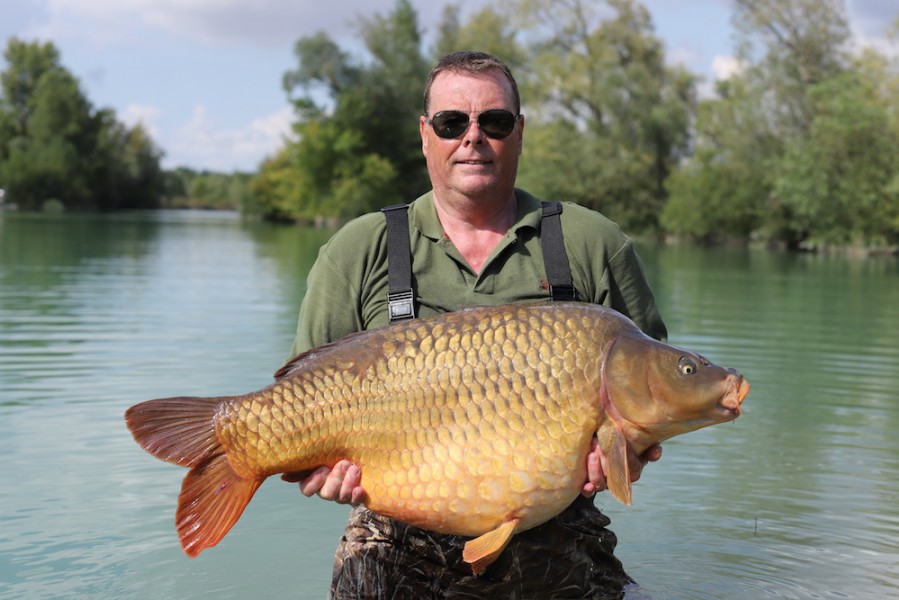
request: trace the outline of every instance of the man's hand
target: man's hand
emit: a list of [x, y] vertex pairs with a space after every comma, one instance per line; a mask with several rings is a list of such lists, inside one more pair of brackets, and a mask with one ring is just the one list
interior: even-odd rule
[[[289, 482], [298, 482], [300, 490], [306, 497], [318, 494], [321, 498], [343, 504], [357, 505], [364, 502], [366, 493], [361, 484], [361, 469], [349, 460], [341, 460], [332, 468], [320, 467], [311, 471], [283, 474], [282, 479]], [[607, 489], [605, 474], [608, 470], [607, 459], [598, 446], [595, 437], [591, 444], [591, 450], [587, 457], [587, 480], [582, 489], [582, 494], [588, 498]], [[657, 444], [648, 448], [642, 456], [638, 456], [628, 447], [629, 468], [632, 482], [639, 480], [643, 467], [649, 462], [659, 461], [662, 454], [662, 447]]]
[[[582, 495], [590, 497], [607, 489], [606, 479], [605, 475], [608, 471], [607, 459], [599, 447], [595, 436], [591, 443], [591, 450], [587, 457], [587, 480], [582, 489]], [[655, 444], [645, 450], [642, 456], [637, 456], [628, 445], [628, 462], [632, 482], [639, 480], [644, 466], [649, 462], [654, 462], [660, 460], [662, 453], [661, 445]]]
[[366, 493], [360, 484], [361, 478], [361, 469], [349, 460], [340, 460], [333, 468], [321, 467], [313, 470], [296, 473], [286, 473], [282, 475], [282, 480], [290, 482], [298, 482], [301, 493], [308, 497], [317, 494], [323, 499], [332, 500], [340, 504], [351, 504], [355, 506], [364, 502]]

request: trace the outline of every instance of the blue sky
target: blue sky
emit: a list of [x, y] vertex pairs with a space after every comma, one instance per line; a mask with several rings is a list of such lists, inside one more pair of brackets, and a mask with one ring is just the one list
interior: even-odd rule
[[[261, 161], [280, 147], [293, 117], [280, 83], [283, 73], [296, 66], [292, 48], [297, 38], [324, 30], [344, 48], [353, 48], [356, 15], [387, 14], [396, 0], [332, 0], [328, 2], [301, 0], [0, 0], [0, 35], [4, 49], [9, 37], [53, 42], [61, 52], [62, 62], [80, 81], [94, 107], [111, 107], [125, 123], [143, 122], [164, 153], [163, 165], [219, 170], [255, 170]], [[653, 17], [657, 34], [665, 41], [667, 61], [681, 64], [712, 81], [732, 53], [730, 3], [726, 0], [643, 0]], [[847, 5], [854, 34], [860, 43], [874, 43], [883, 36], [883, 28], [899, 12], [895, 0], [848, 0]], [[426, 34], [435, 29], [444, 3], [440, 0], [412, 0]], [[464, 15], [486, 4], [489, 0], [460, 0]]]

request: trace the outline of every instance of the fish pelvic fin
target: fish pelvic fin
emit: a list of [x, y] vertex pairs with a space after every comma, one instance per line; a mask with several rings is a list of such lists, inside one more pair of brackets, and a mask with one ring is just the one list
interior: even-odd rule
[[518, 517], [505, 522], [498, 527], [466, 543], [463, 550], [463, 560], [471, 565], [472, 571], [475, 575], [481, 572], [496, 560], [509, 543], [516, 527], [520, 521]]
[[174, 397], [147, 401], [131, 407], [125, 414], [126, 423], [138, 444], [159, 459], [192, 469], [183, 480], [176, 516], [176, 525], [183, 549], [188, 556], [195, 557], [203, 550], [218, 543], [234, 525], [264, 479], [245, 479], [234, 471], [228, 462], [226, 454], [215, 433], [215, 417], [225, 398]]
[[606, 482], [611, 495], [624, 504], [632, 505], [632, 491], [631, 476], [628, 459], [628, 446], [626, 438], [619, 428], [610, 422], [597, 432], [598, 445], [606, 457], [608, 470], [606, 474]]
[[241, 477], [231, 467], [225, 454], [220, 453], [213, 456], [207, 461], [191, 469], [183, 481], [176, 514], [176, 525], [183, 550], [189, 557], [195, 557], [206, 548], [216, 545], [228, 532], [237, 521], [264, 479], [249, 479]]

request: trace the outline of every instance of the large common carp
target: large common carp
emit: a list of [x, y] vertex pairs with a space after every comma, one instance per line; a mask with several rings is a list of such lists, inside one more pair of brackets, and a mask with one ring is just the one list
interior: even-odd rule
[[496, 559], [513, 534], [548, 521], [575, 500], [586, 478], [586, 457], [595, 434], [608, 461], [607, 487], [620, 502], [632, 503], [626, 444], [638, 454], [655, 443], [698, 428], [735, 419], [750, 386], [736, 370], [717, 367], [699, 355], [648, 338], [629, 319], [610, 309], [585, 303], [546, 303], [468, 309], [359, 333], [298, 356], [277, 372], [274, 384], [246, 395], [214, 398], [177, 397], [147, 401], [127, 410], [126, 421], [138, 443], [157, 458], [187, 467], [175, 520], [184, 551], [192, 557], [219, 542], [235, 523], [261, 483], [273, 474], [298, 472], [348, 459], [360, 465], [368, 509], [419, 527], [447, 534], [477, 537], [467, 543], [462, 556], [477, 573]]

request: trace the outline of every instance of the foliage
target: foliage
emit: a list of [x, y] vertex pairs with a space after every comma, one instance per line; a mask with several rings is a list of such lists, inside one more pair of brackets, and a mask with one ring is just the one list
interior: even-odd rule
[[541, 196], [571, 200], [603, 212], [632, 232], [657, 232], [659, 227], [658, 217], [667, 195], [664, 182], [687, 148], [689, 125], [695, 94], [695, 78], [682, 69], [666, 66], [661, 41], [655, 36], [648, 10], [633, 0], [611, 0], [603, 4], [612, 15], [602, 18], [591, 10], [593, 3], [579, 0], [522, 0], [512, 7], [531, 48], [530, 68], [525, 71], [526, 98], [534, 98], [533, 111], [538, 120], [527, 133], [549, 143], [530, 144], [522, 162], [522, 184]]
[[790, 139], [779, 167], [774, 173], [774, 193], [788, 209], [792, 219], [791, 228], [802, 235], [807, 244], [883, 246], [899, 242], [899, 191], [894, 183], [899, 180], [899, 151], [895, 129], [891, 130], [888, 108], [875, 92], [875, 81], [866, 81], [862, 72], [848, 72], [816, 85], [808, 94], [815, 116], [807, 136], [796, 136]]
[[728, 81], [719, 83], [716, 97], [702, 101], [697, 112], [694, 153], [667, 183], [671, 196], [662, 216], [662, 224], [669, 232], [702, 240], [753, 236], [791, 247], [833, 245], [889, 246], [899, 243], [899, 149], [895, 142], [899, 128], [899, 78], [895, 62], [871, 50], [854, 57], [846, 45], [849, 37], [843, 2], [836, 0], [737, 0], [733, 22], [740, 33], [739, 56], [742, 70]]
[[[427, 73], [427, 65], [420, 53], [421, 37], [415, 12], [408, 0], [399, 0], [390, 15], [359, 20], [359, 30], [371, 60], [364, 65], [343, 51], [324, 33], [299, 39], [295, 47], [299, 67], [284, 76], [284, 86], [294, 103], [299, 118], [294, 128], [298, 138], [275, 157], [265, 162], [253, 187], [260, 206], [272, 218], [310, 219], [319, 216], [348, 217], [417, 196], [427, 190], [427, 181], [420, 153], [417, 118], [420, 111], [422, 83]], [[322, 94], [328, 98], [331, 107], [321, 104]]]
[[[636, 0], [517, 0], [484, 8], [463, 22], [459, 5], [446, 6], [429, 58], [421, 56], [415, 14], [406, 0], [399, 0], [392, 14], [361, 21], [360, 32], [372, 59], [368, 62], [352, 58], [323, 33], [297, 42], [298, 69], [285, 76], [286, 89], [306, 92], [296, 99], [298, 140], [268, 162], [254, 186], [263, 209], [282, 218], [311, 218], [318, 215], [352, 216], [395, 200], [409, 201], [425, 186], [415, 123], [426, 64], [453, 50], [467, 49], [487, 51], [505, 60], [517, 75], [523, 98], [527, 140], [520, 167], [519, 184], [542, 197], [574, 201], [604, 212], [632, 233], [668, 233], [709, 243], [734, 238], [765, 240], [790, 247], [831, 245], [896, 246], [899, 241], [899, 77], [897, 58], [874, 51], [851, 52], [843, 0], [734, 0], [737, 73], [716, 84], [715, 95], [697, 102], [695, 75], [667, 64], [648, 11]], [[899, 14], [893, 25], [894, 40], [899, 40]]]
[[778, 139], [757, 126], [763, 120], [759, 112], [760, 102], [753, 90], [748, 89], [742, 80], [735, 78], [718, 84], [718, 98], [701, 101], [696, 113], [694, 152], [665, 183], [671, 195], [661, 214], [661, 223], [665, 230], [705, 242], [718, 242], [727, 239], [746, 239], [760, 226], [767, 211], [764, 205], [771, 186], [766, 182], [767, 158], [778, 147]]
[[[666, 67], [660, 40], [654, 35], [648, 12], [633, 0], [611, 0], [602, 4], [615, 15], [603, 20], [586, 0], [520, 0], [479, 10], [462, 24], [459, 6], [446, 6], [431, 56], [422, 56], [416, 15], [407, 0], [398, 0], [391, 15], [360, 20], [360, 32], [371, 59], [367, 64], [354, 59], [323, 33], [298, 40], [295, 50], [300, 64], [283, 78], [287, 92], [304, 91], [293, 99], [297, 110], [296, 141], [264, 165], [255, 187], [260, 203], [278, 217], [309, 218], [319, 215], [352, 216], [396, 201], [408, 201], [428, 189], [417, 126], [427, 66], [447, 52], [464, 49], [487, 51], [506, 61], [518, 75], [526, 104], [528, 141], [521, 166], [520, 185], [547, 197], [576, 201], [604, 211], [633, 231], [658, 231], [658, 215], [668, 193], [663, 183], [687, 148], [690, 115], [694, 99], [694, 77], [681, 69]], [[572, 162], [570, 154], [576, 147], [579, 159]], [[330, 103], [319, 102], [324, 94]]]
[[[365, 54], [357, 57], [323, 33], [300, 38], [295, 45], [296, 67], [284, 75], [283, 87], [295, 109], [294, 137], [263, 163], [258, 174], [160, 170], [161, 154], [143, 127], [122, 125], [111, 109], [94, 109], [52, 43], [9, 41], [5, 53], [7, 68], [0, 75], [0, 188], [24, 210], [38, 210], [58, 204], [70, 209], [177, 207], [228, 208], [279, 220], [343, 219], [416, 197], [429, 188], [417, 129], [427, 68], [447, 52], [465, 49], [494, 53], [510, 65], [521, 87], [526, 140], [518, 184], [547, 199], [571, 200], [601, 211], [632, 233], [671, 234], [706, 242], [755, 238], [797, 248], [834, 245], [899, 246], [899, 80], [897, 53], [852, 50], [844, 0], [733, 0], [738, 72], [717, 84], [714, 95], [697, 101], [696, 76], [668, 63], [648, 10], [637, 0], [513, 0], [481, 8], [463, 20], [461, 3], [446, 5], [430, 49], [425, 53], [417, 14], [409, 0], [397, 0], [390, 12], [356, 19]], [[893, 42], [899, 45], [899, 14], [892, 27]]]
[[257, 215], [261, 212], [256, 203], [252, 188], [255, 176], [250, 173], [235, 173], [229, 174], [207, 171], [198, 171], [183, 167], [172, 170], [165, 172], [162, 199], [162, 206], [169, 208], [183, 208], [229, 210], [238, 210], [247, 215]]
[[61, 65], [59, 53], [52, 43], [24, 42], [13, 38], [8, 43], [4, 56], [9, 67], [0, 75], [0, 188], [5, 189], [5, 198], [23, 210], [41, 210], [44, 206], [60, 204], [69, 209], [151, 208], [157, 205], [163, 177], [159, 164], [161, 154], [140, 125], [128, 128], [118, 122], [111, 110], [94, 110], [81, 90], [78, 80]]
[[438, 27], [438, 35], [431, 54], [431, 62], [435, 62], [440, 57], [456, 51], [469, 50], [485, 52], [498, 57], [506, 63], [514, 73], [520, 73], [528, 64], [526, 51], [519, 41], [520, 32], [511, 16], [513, 11], [509, 9], [505, 10], [488, 6], [473, 14], [465, 24], [460, 21], [460, 5], [447, 4], [444, 8], [442, 19]]

